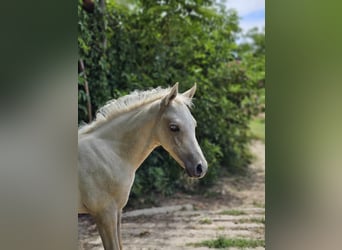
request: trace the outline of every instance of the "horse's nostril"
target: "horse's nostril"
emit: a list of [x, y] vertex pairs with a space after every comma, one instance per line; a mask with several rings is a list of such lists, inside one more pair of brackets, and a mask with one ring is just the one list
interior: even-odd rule
[[198, 164], [196, 168], [196, 173], [200, 175], [203, 171], [202, 166], [202, 164]]

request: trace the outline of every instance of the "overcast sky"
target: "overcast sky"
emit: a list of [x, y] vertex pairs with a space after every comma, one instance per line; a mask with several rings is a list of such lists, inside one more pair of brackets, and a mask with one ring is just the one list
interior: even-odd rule
[[245, 32], [254, 27], [258, 27], [260, 31], [261, 30], [265, 27], [265, 0], [225, 0], [224, 2], [228, 9], [236, 9], [240, 18], [240, 26], [243, 30]]

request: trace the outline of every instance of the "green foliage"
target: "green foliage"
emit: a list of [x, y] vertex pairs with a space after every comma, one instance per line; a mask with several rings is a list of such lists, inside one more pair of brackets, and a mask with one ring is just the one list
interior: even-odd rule
[[183, 92], [197, 82], [198, 90], [195, 97], [193, 113], [198, 122], [197, 137], [209, 164], [209, 171], [205, 178], [195, 181], [186, 181], [182, 170], [172, 158], [162, 149], [156, 149], [137, 172], [132, 192], [133, 197], [155, 192], [167, 195], [178, 189], [191, 191], [200, 190], [193, 187], [204, 187], [214, 183], [223, 170], [234, 172], [243, 172], [251, 159], [247, 146], [249, 140], [248, 127], [251, 117], [264, 109], [264, 52], [261, 48], [264, 35], [258, 32], [250, 33], [252, 43], [239, 45], [234, 41], [240, 32], [237, 13], [225, 10], [222, 6], [214, 6], [215, 1], [209, 0], [170, 1], [142, 0], [138, 1], [106, 1], [106, 9], [102, 10], [99, 4], [96, 0], [94, 13], [86, 13], [79, 4], [78, 12], [79, 16], [78, 29], [79, 58], [84, 61], [85, 71], [79, 74], [79, 123], [88, 121], [87, 99], [84, 86], [85, 80], [88, 79], [92, 114], [108, 100], [124, 95], [136, 89], [146, 89], [159, 86], [169, 86], [178, 81]]

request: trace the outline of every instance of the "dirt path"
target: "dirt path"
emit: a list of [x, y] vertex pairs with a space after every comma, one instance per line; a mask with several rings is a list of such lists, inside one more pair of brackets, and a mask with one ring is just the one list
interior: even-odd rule
[[[244, 177], [225, 177], [209, 190], [210, 197], [206, 198], [200, 195], [192, 196], [177, 195], [173, 198], [162, 202], [162, 208], [128, 212], [123, 219], [122, 234], [124, 249], [129, 250], [151, 250], [164, 249], [168, 250], [185, 249], [210, 249], [206, 247], [196, 247], [192, 244], [207, 240], [213, 240], [221, 236], [233, 239], [239, 238], [257, 240], [264, 238], [265, 215], [264, 211], [265, 189], [264, 181], [265, 175], [265, 151], [264, 144], [259, 141], [254, 141], [251, 146], [252, 152], [256, 157], [249, 169], [248, 175]], [[102, 244], [95, 225], [91, 218], [83, 214], [79, 219], [79, 250], [103, 249]], [[264, 249], [264, 247], [258, 247], [252, 249]]]

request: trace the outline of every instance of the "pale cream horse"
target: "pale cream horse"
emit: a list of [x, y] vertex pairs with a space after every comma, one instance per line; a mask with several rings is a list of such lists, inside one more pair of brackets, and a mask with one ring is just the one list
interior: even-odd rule
[[79, 213], [89, 213], [94, 217], [105, 249], [110, 250], [122, 249], [120, 230], [120, 225], [122, 209], [126, 205], [134, 179], [136, 170], [153, 150], [160, 145], [167, 150], [176, 161], [185, 169], [189, 176], [199, 178], [203, 177], [207, 170], [207, 163], [200, 148], [195, 136], [196, 121], [188, 110], [196, 90], [196, 84], [183, 94], [178, 94], [178, 82], [172, 88], [164, 89], [159, 88], [142, 92], [134, 92], [129, 95], [110, 102], [99, 110], [95, 121], [79, 129], [78, 138], [78, 153], [79, 192]]

